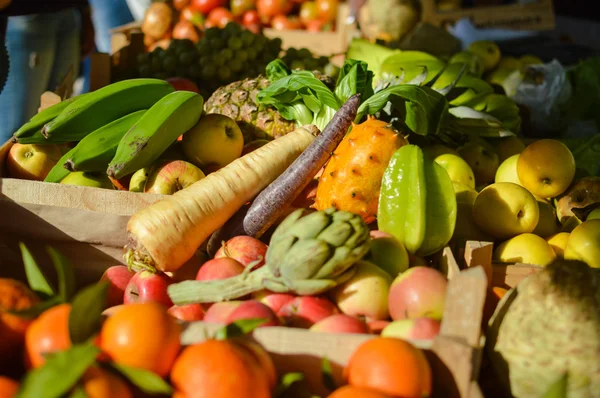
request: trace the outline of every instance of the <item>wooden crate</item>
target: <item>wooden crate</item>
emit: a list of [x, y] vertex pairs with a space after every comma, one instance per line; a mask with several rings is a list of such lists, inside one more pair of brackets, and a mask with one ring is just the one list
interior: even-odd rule
[[[449, 248], [445, 248], [438, 260], [439, 267], [450, 279], [440, 335], [432, 342], [427, 341], [411, 340], [413, 344], [425, 350], [432, 368], [434, 385], [433, 398], [476, 398], [483, 397], [477, 382], [484, 339], [481, 334], [481, 323], [486, 291], [487, 280], [483, 267], [473, 267], [461, 272]], [[264, 346], [271, 354], [278, 370], [283, 373], [300, 371], [305, 373], [312, 390], [324, 397], [328, 394], [322, 383], [321, 376], [321, 361], [324, 356], [331, 362], [335, 379], [338, 385], [342, 383], [342, 371], [350, 356], [357, 347], [364, 342], [375, 337], [374, 335], [317, 333], [299, 329], [279, 327], [269, 327], [256, 329], [252, 334], [252, 338]], [[202, 341], [212, 334], [219, 325], [213, 325], [201, 322], [195, 322], [187, 325], [182, 337], [182, 342], [187, 345]]]
[[422, 0], [422, 21], [431, 23], [436, 26], [444, 26], [455, 22], [463, 18], [469, 18], [476, 27], [481, 28], [501, 28], [519, 30], [534, 30], [539, 31], [555, 29], [555, 18], [553, 4], [552, 0], [538, 0], [532, 3], [494, 6], [483, 6], [447, 11], [439, 10], [436, 4], [436, 0]]

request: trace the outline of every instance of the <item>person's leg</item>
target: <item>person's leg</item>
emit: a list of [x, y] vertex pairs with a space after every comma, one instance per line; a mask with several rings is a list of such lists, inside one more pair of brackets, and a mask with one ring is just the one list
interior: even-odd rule
[[99, 52], [107, 53], [111, 53], [111, 37], [110, 30], [117, 27], [135, 21], [125, 0], [88, 0], [92, 10], [92, 19], [94, 24], [95, 30], [96, 46]]
[[42, 14], [25, 16], [9, 17], [6, 35], [6, 41], [9, 57], [9, 71], [7, 83], [0, 95], [0, 143], [6, 142], [18, 128], [36, 114], [40, 103], [40, 96], [46, 90], [55, 56], [57, 22]]
[[79, 76], [79, 71], [81, 59], [81, 40], [80, 36], [81, 30], [81, 22], [79, 12], [75, 9], [68, 9], [54, 14], [59, 26], [56, 36], [57, 42], [56, 54], [48, 84], [47, 89], [53, 91], [62, 81], [71, 67], [73, 74], [73, 81]]

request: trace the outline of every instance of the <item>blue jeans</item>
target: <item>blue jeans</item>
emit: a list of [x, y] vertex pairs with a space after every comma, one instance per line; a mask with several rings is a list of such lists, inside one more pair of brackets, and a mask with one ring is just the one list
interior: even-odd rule
[[117, 27], [135, 21], [128, 7], [126, 0], [88, 0], [92, 10], [92, 18], [95, 29], [95, 37], [96, 47], [99, 52], [106, 53], [110, 53], [111, 49], [111, 37], [110, 30]]
[[73, 8], [54, 13], [9, 17], [6, 35], [6, 43], [10, 60], [9, 76], [5, 87], [0, 94], [0, 144], [6, 142], [17, 129], [37, 113], [42, 93], [48, 90], [55, 90], [72, 66], [75, 77], [79, 75], [81, 22], [78, 11]]

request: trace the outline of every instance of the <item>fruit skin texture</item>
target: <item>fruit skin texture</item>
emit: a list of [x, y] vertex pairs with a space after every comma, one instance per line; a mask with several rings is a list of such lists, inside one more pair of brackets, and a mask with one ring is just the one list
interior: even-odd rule
[[550, 245], [558, 258], [564, 258], [564, 251], [566, 247], [570, 233], [566, 232], [560, 232], [546, 238], [546, 240]]
[[43, 181], [50, 171], [63, 155], [59, 145], [46, 145], [22, 144], [14, 143], [7, 156], [6, 161], [9, 177], [30, 180]]
[[391, 396], [372, 389], [347, 385], [337, 389], [327, 396], [327, 398], [392, 398]]
[[493, 255], [495, 261], [506, 263], [519, 263], [532, 264], [542, 266], [546, 266], [553, 262], [556, 258], [556, 254], [547, 241], [537, 235], [529, 233], [525, 233], [516, 236], [504, 242], [495, 248]]
[[387, 122], [377, 120], [373, 117], [368, 117], [367, 121], [358, 125], [354, 125], [350, 133], [346, 135], [336, 149], [328, 162], [322, 175], [319, 180], [315, 203], [315, 209], [322, 210], [331, 207], [361, 215], [366, 224], [374, 221], [377, 215], [382, 176], [395, 150], [407, 144], [407, 140], [394, 128]]
[[510, 157], [521, 153], [526, 147], [522, 140], [515, 136], [509, 136], [511, 137], [502, 138], [499, 142], [495, 144], [496, 153], [499, 155], [499, 160], [502, 164], [502, 162]]
[[264, 368], [252, 352], [231, 341], [208, 340], [204, 342], [186, 347], [176, 361], [171, 372], [171, 380], [176, 391], [182, 396], [188, 396], [198, 398], [231, 398], [235, 397], [258, 398], [271, 398], [271, 376]]
[[114, 189], [113, 185], [109, 178], [105, 174], [86, 172], [76, 171], [78, 172], [71, 172], [59, 183], [67, 185], [86, 186], [96, 188], [110, 189]]
[[435, 162], [442, 166], [448, 173], [451, 180], [464, 185], [472, 189], [475, 189], [475, 177], [471, 168], [467, 162], [459, 156], [450, 154], [444, 154], [434, 158]]
[[124, 304], [154, 302], [162, 305], [169, 309], [173, 304], [167, 293], [167, 287], [174, 282], [170, 277], [163, 273], [155, 273], [145, 270], [135, 274], [128, 283], [124, 296]]
[[440, 272], [432, 268], [421, 266], [412, 267], [396, 278], [391, 285], [389, 293], [389, 312], [392, 320], [411, 319], [425, 317], [441, 320], [444, 312], [447, 286], [448, 282], [446, 277]]
[[181, 306], [174, 305], [168, 309], [168, 313], [175, 318], [180, 320], [189, 322], [202, 320], [204, 317], [204, 310], [201, 304], [189, 304]]
[[333, 333], [348, 333], [369, 334], [370, 330], [369, 326], [361, 320], [355, 317], [343, 314], [335, 314], [319, 321], [310, 327], [310, 331]]
[[92, 367], [87, 370], [82, 379], [83, 388], [89, 398], [130, 398], [134, 396], [126, 383], [118, 376], [114, 373], [98, 367]]
[[367, 321], [387, 319], [389, 317], [388, 308], [388, 296], [392, 282], [392, 277], [386, 272], [375, 265], [366, 261], [360, 261], [355, 264], [356, 270], [354, 275], [347, 281], [339, 285], [331, 291], [331, 296], [342, 312], [348, 315], [364, 317]]
[[430, 366], [423, 352], [408, 342], [394, 338], [378, 337], [367, 341], [359, 346], [351, 356], [344, 370], [344, 375], [349, 384], [356, 387], [371, 388], [393, 396], [412, 398], [428, 397], [431, 393], [432, 387], [432, 374]]
[[316, 323], [333, 315], [339, 313], [339, 311], [333, 302], [324, 297], [300, 296], [293, 299], [282, 305], [277, 314], [284, 319], [286, 326], [302, 328], [309, 328]]
[[218, 302], [211, 305], [206, 312], [204, 318], [204, 322], [215, 323], [226, 324], [229, 316], [233, 311], [244, 302], [240, 300], [236, 300], [234, 301]]
[[248, 236], [237, 236], [230, 239], [221, 246], [214, 256], [215, 259], [225, 257], [229, 257], [234, 259], [241, 263], [243, 266], [247, 266], [254, 262], [253, 270], [260, 268], [264, 265], [264, 261], [268, 247], [265, 243], [255, 238]]
[[398, 240], [392, 236], [387, 237], [382, 237], [371, 239], [370, 250], [366, 258], [366, 260], [376, 265], [380, 268], [385, 271], [393, 278], [408, 269], [409, 265], [409, 257], [407, 252], [403, 245]]
[[196, 166], [188, 162], [181, 160], [165, 161], [153, 169], [149, 175], [144, 187], [144, 192], [156, 194], [170, 195], [189, 186], [205, 177], [205, 174]]
[[162, 377], [167, 376], [179, 352], [181, 327], [176, 320], [169, 315], [164, 307], [156, 303], [149, 302], [126, 305], [111, 316], [105, 321], [100, 333], [100, 347], [113, 360], [118, 363], [151, 371]]
[[495, 175], [494, 182], [511, 182], [520, 185], [522, 185], [519, 180], [517, 170], [517, 165], [519, 154], [516, 154], [504, 160], [500, 165], [497, 170]]
[[381, 333], [381, 337], [392, 337], [404, 339], [432, 340], [439, 334], [441, 326], [441, 321], [425, 317], [421, 318], [396, 320], [392, 322], [383, 329]]
[[224, 279], [241, 274], [244, 270], [244, 266], [233, 258], [215, 258], [204, 263], [200, 268], [196, 276], [196, 280], [217, 280]]
[[107, 296], [107, 301], [106, 308], [118, 305], [123, 304], [124, 296], [125, 291], [129, 282], [135, 273], [129, 270], [126, 266], [119, 265], [110, 267], [104, 272], [100, 280], [103, 281], [107, 281], [109, 284]]
[[46, 362], [43, 353], [61, 351], [70, 348], [71, 344], [68, 328], [68, 319], [71, 308], [71, 304], [61, 304], [45, 311], [35, 320], [31, 324], [27, 330], [25, 337], [25, 364], [28, 369], [38, 368]]
[[498, 155], [487, 145], [481, 142], [471, 141], [458, 149], [460, 155], [470, 166], [475, 176], [476, 185], [483, 185], [494, 181], [495, 175], [500, 163]]
[[539, 220], [539, 207], [536, 199], [528, 190], [516, 184], [507, 182], [501, 182], [492, 184], [482, 190], [478, 195], [473, 206], [473, 218], [478, 227], [484, 232], [498, 239], [507, 239], [522, 233], [531, 233], [537, 225]]
[[230, 313], [225, 322], [227, 324], [240, 320], [247, 319], [259, 318], [267, 320], [267, 321], [258, 327], [280, 326], [281, 322], [275, 313], [270, 308], [256, 300], [248, 300], [243, 302]]
[[538, 198], [539, 219], [538, 223], [536, 227], [532, 233], [545, 238], [559, 232], [559, 227], [558, 223], [555, 209], [549, 201], [542, 199]]
[[192, 163], [201, 168], [213, 164], [223, 167], [230, 163], [241, 156], [244, 144], [243, 135], [239, 127], [234, 120], [226, 116], [217, 114], [209, 114], [202, 117], [199, 122], [184, 134], [182, 143], [184, 152], [186, 156]]
[[579, 260], [584, 262], [593, 268], [600, 268], [600, 219], [594, 219], [592, 220], [588, 220], [579, 225], [570, 233], [564, 253], [564, 258], [568, 260]]
[[483, 63], [484, 71], [489, 71], [495, 68], [501, 58], [501, 52], [497, 44], [491, 41], [485, 40], [479, 40], [481, 41], [476, 41], [470, 44], [467, 50], [480, 57]]
[[263, 291], [256, 292], [252, 294], [252, 297], [266, 305], [270, 308], [277, 314], [279, 314], [280, 309], [285, 305], [295, 299], [297, 296], [291, 294], [281, 293], [277, 293], [271, 292], [267, 290], [261, 290]]
[[534, 142], [527, 147], [521, 153], [517, 165], [517, 170], [519, 179], [524, 187], [528, 189], [531, 193], [542, 198], [553, 198], [565, 192], [574, 179], [576, 167], [575, 160], [573, 155], [566, 145], [557, 140], [549, 139], [543, 139]]
[[32, 322], [31, 320], [13, 315], [4, 311], [24, 310], [33, 306], [40, 301], [33, 291], [27, 287], [24, 283], [13, 279], [5, 278], [0, 278], [0, 334], [2, 337], [0, 340], [0, 365], [9, 364], [13, 361], [23, 347], [24, 342], [27, 329]]

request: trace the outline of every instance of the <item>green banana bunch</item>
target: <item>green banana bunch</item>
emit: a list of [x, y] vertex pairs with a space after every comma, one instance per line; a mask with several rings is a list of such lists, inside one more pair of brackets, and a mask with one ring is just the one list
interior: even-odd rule
[[185, 281], [168, 287], [168, 294], [174, 303], [180, 305], [191, 303], [216, 302], [235, 299], [259, 290], [264, 289], [282, 293], [289, 292], [301, 295], [315, 295], [320, 294], [346, 281], [353, 276], [355, 269], [354, 264], [369, 251], [369, 229], [360, 216], [331, 208], [323, 211], [311, 212], [306, 209], [299, 209], [290, 214], [277, 228], [272, 236], [267, 252], [264, 266], [254, 271], [249, 265], [242, 274], [228, 279], [216, 281]]
[[53, 120], [66, 108], [75, 101], [84, 98], [88, 94], [81, 94], [81, 95], [64, 100], [39, 112], [34, 116], [14, 133], [14, 140], [21, 144], [39, 144], [50, 143], [42, 134], [41, 130], [43, 126]]
[[119, 118], [136, 111], [149, 108], [166, 95], [173, 92], [174, 88], [166, 81], [158, 79], [131, 79], [114, 83], [88, 94], [83, 98], [68, 105], [56, 118], [44, 125], [41, 131], [48, 143], [60, 143], [78, 141], [99, 128]]
[[114, 157], [109, 164], [107, 174], [116, 179], [133, 173], [140, 169], [150, 165], [181, 135], [193, 127], [200, 119], [203, 109], [203, 97], [196, 93], [188, 91], [175, 91], [165, 96], [153, 105], [124, 136], [118, 146]]
[[424, 256], [432, 254], [443, 248], [451, 239], [455, 228], [457, 213], [457, 204], [452, 182], [445, 169], [423, 154], [421, 148], [415, 145], [406, 145], [396, 151], [384, 173], [380, 194], [378, 210], [378, 225], [379, 229], [392, 235], [400, 241], [411, 254]]
[[133, 127], [138, 120], [146, 113], [146, 110], [140, 110], [120, 118], [96, 130], [85, 137], [70, 151], [70, 155], [63, 165], [63, 167], [70, 171], [104, 172], [108, 164], [114, 156], [120, 141], [129, 129]]

